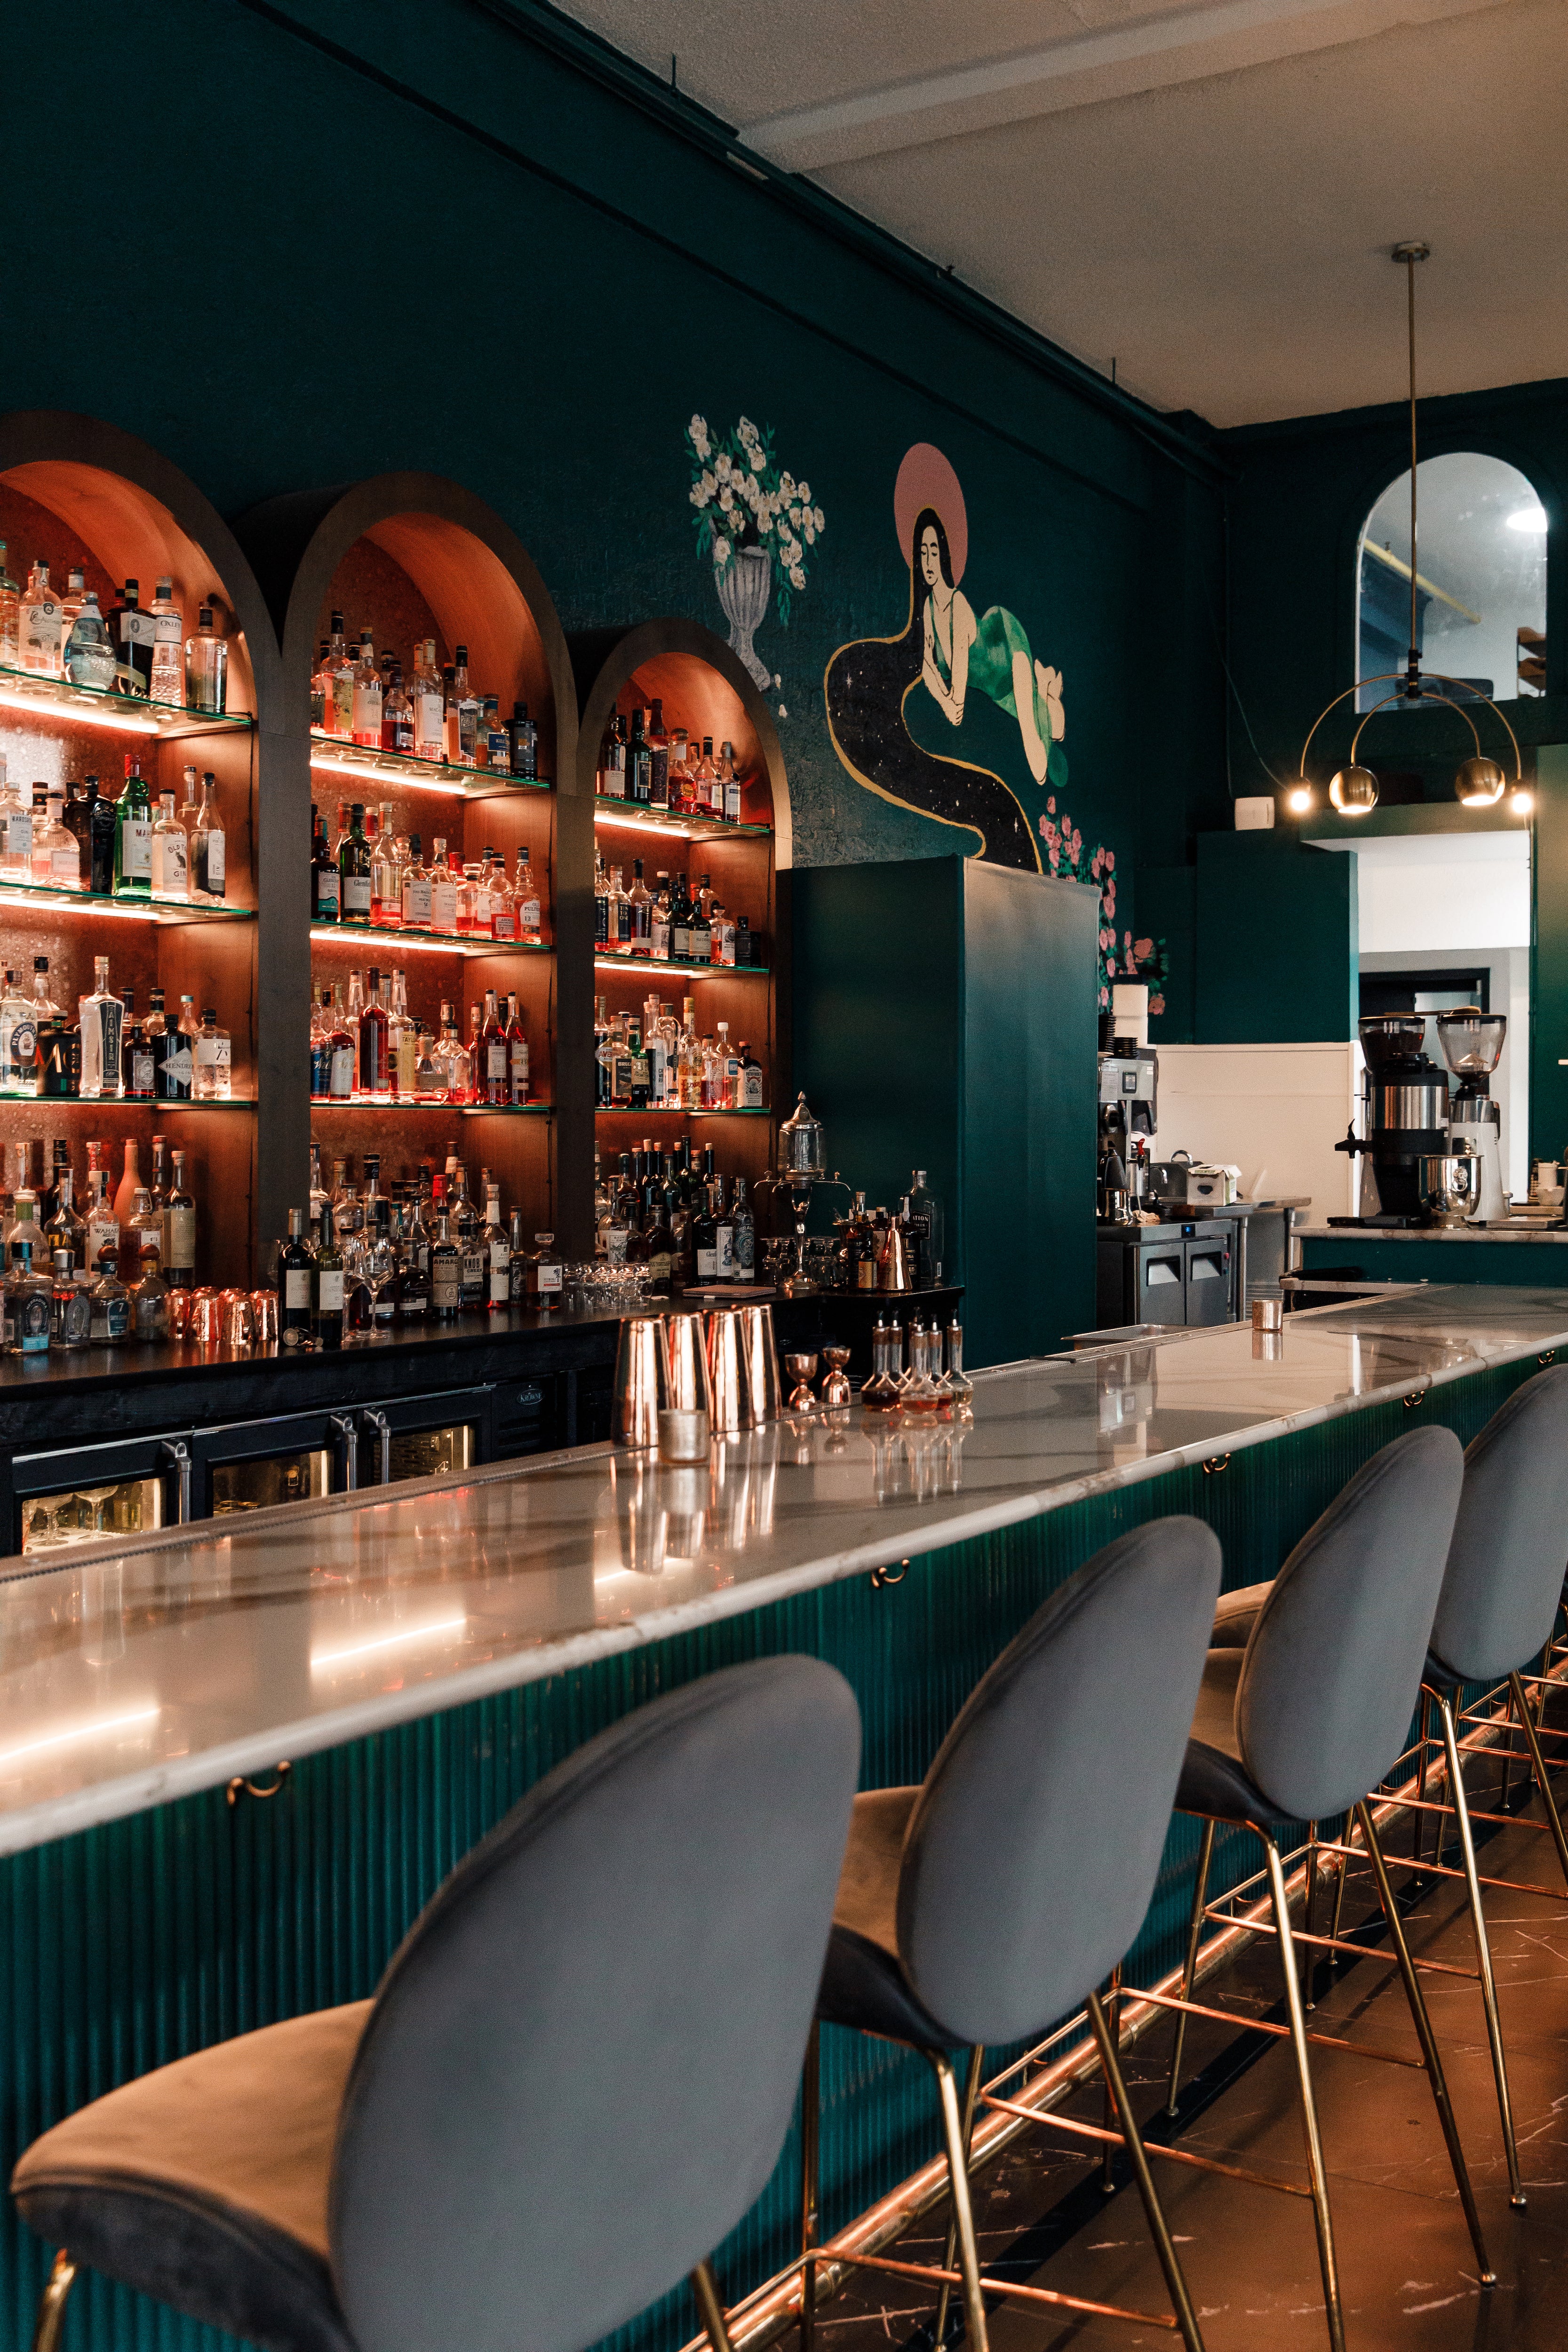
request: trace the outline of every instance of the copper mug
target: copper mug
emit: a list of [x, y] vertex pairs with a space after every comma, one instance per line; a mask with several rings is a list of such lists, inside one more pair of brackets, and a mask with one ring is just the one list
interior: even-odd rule
[[258, 1289], [250, 1294], [255, 1318], [255, 1335], [258, 1343], [273, 1343], [279, 1339], [279, 1303], [277, 1291], [270, 1289]]
[[167, 1292], [166, 1306], [166, 1319], [167, 1334], [170, 1339], [184, 1339], [188, 1334], [191, 1303], [194, 1294], [190, 1289], [171, 1286]]
[[229, 1288], [219, 1293], [217, 1302], [220, 1312], [220, 1332], [222, 1344], [247, 1349], [255, 1343], [256, 1333], [256, 1317], [250, 1295], [244, 1290]]
[[187, 1313], [189, 1336], [201, 1345], [216, 1345], [220, 1341], [222, 1318], [219, 1294], [216, 1289], [203, 1286], [187, 1293], [189, 1303]]

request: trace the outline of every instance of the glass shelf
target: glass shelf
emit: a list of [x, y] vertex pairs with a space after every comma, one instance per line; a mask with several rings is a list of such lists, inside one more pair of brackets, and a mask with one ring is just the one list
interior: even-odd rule
[[311, 940], [326, 944], [355, 944], [363, 942], [468, 957], [494, 957], [516, 955], [554, 955], [554, 942], [525, 942], [476, 939], [471, 935], [429, 932], [420, 929], [341, 923], [310, 925]]
[[689, 960], [595, 954], [594, 969], [640, 977], [676, 972], [689, 979], [768, 978], [769, 967], [752, 965], [719, 965]]
[[200, 712], [187, 707], [125, 696], [110, 689], [78, 687], [63, 677], [49, 677], [0, 664], [0, 709], [17, 710], [40, 719], [71, 719], [123, 732], [173, 739], [194, 735], [249, 730], [255, 723], [247, 712]]
[[495, 1107], [479, 1104], [459, 1104], [443, 1101], [426, 1102], [400, 1097], [387, 1102], [311, 1097], [310, 1110], [403, 1117], [412, 1114], [433, 1113], [468, 1117], [537, 1117], [552, 1115], [555, 1106], [547, 1102], [532, 1102], [520, 1106]]
[[161, 1118], [163, 1115], [191, 1111], [252, 1111], [258, 1107], [255, 1098], [238, 1097], [172, 1099], [153, 1097], [21, 1095], [0, 1091], [0, 1107], [14, 1103], [35, 1103], [47, 1106], [51, 1111], [74, 1108], [95, 1113], [121, 1110], [145, 1112]]
[[470, 798], [489, 797], [516, 793], [552, 793], [554, 787], [549, 779], [530, 780], [396, 752], [383, 751], [310, 730], [310, 766], [313, 772], [359, 777], [365, 780]]
[[766, 1108], [716, 1109], [684, 1109], [675, 1106], [644, 1107], [619, 1106], [608, 1107], [598, 1106], [595, 1110], [595, 1118], [631, 1118], [674, 1116], [687, 1118], [767, 1118], [772, 1116], [771, 1109]]
[[700, 841], [739, 838], [770, 839], [773, 832], [772, 826], [698, 815], [664, 815], [648, 808], [607, 796], [595, 796], [595, 824], [610, 829], [650, 833], [667, 837]]
[[254, 922], [258, 910], [246, 907], [184, 900], [114, 897], [46, 885], [0, 879], [0, 907], [70, 910], [95, 917], [172, 924], [211, 922]]

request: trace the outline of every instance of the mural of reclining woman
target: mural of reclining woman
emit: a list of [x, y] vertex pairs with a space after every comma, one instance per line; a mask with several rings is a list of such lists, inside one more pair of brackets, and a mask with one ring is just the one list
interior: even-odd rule
[[1002, 606], [989, 606], [978, 618], [959, 587], [967, 555], [967, 519], [962, 490], [949, 461], [931, 445], [916, 444], [900, 464], [894, 501], [901, 547], [910, 575], [909, 616], [897, 637], [858, 641], [839, 648], [826, 665], [825, 693], [829, 728], [840, 760], [862, 785], [899, 805], [980, 835], [982, 857], [1028, 870], [1041, 870], [1038, 814], [1025, 804], [1027, 785], [1016, 790], [990, 767], [927, 750], [910, 725], [912, 696], [926, 709], [932, 703], [957, 730], [981, 696], [1017, 726], [1016, 747], [1042, 801], [1065, 788], [1068, 763], [1060, 744], [1065, 727], [1059, 675], [1036, 659], [1022, 624]]

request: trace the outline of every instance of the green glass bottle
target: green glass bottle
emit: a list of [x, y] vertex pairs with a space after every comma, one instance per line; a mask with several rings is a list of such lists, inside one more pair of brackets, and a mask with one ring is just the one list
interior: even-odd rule
[[151, 898], [152, 832], [153, 826], [151, 797], [135, 754], [125, 754], [125, 784], [116, 804], [113, 882], [114, 896]]
[[372, 898], [371, 848], [363, 829], [364, 804], [356, 803], [352, 805], [350, 828], [338, 845], [338, 864], [340, 881], [340, 920], [344, 923], [370, 924]]

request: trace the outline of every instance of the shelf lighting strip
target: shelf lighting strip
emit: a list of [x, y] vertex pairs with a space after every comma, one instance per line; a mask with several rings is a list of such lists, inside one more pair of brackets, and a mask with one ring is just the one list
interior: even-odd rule
[[688, 964], [672, 959], [663, 960], [648, 958], [595, 955], [595, 969], [635, 975], [673, 975], [691, 980], [746, 977], [767, 978], [767, 968], [755, 966]]
[[156, 719], [125, 711], [110, 713], [69, 700], [54, 700], [43, 695], [0, 685], [0, 708], [25, 712], [30, 716], [46, 718], [67, 716], [84, 724], [126, 732], [156, 736], [163, 731]]
[[552, 943], [508, 940], [482, 940], [465, 934], [429, 936], [385, 929], [369, 929], [353, 924], [311, 924], [310, 933], [311, 940], [331, 944], [352, 944], [468, 957], [496, 957], [517, 954], [553, 954]]
[[705, 840], [765, 838], [771, 828], [709, 816], [691, 823], [653, 815], [608, 812], [601, 800], [595, 806], [595, 823], [596, 826], [649, 832], [667, 837]]
[[0, 906], [51, 912], [79, 913], [99, 917], [144, 921], [182, 922], [194, 919], [228, 921], [254, 919], [254, 910], [247, 908], [218, 909], [175, 900], [118, 900], [103, 895], [86, 892], [52, 894], [47, 890], [0, 887]]
[[434, 774], [420, 774], [405, 767], [377, 764], [372, 757], [320, 753], [313, 750], [310, 764], [313, 773], [360, 777], [386, 787], [395, 786], [439, 793], [447, 797], [471, 798], [499, 796], [510, 791], [550, 792], [548, 782], [495, 774], [494, 771], [437, 767]]

